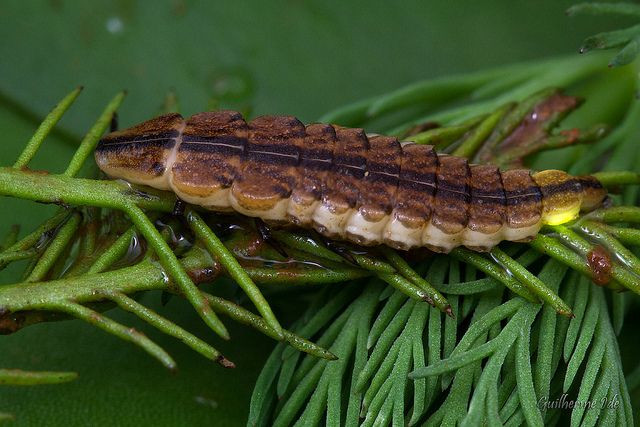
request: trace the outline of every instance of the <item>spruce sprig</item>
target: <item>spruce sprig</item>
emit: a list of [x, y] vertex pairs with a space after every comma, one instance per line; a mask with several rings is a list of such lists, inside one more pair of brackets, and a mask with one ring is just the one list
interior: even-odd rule
[[[583, 44], [580, 48], [580, 53], [585, 53], [597, 49], [604, 49], [621, 48], [617, 54], [610, 60], [609, 67], [616, 67], [626, 65], [630, 63], [637, 57], [640, 52], [640, 24], [623, 29], [605, 32], [591, 36], [584, 40]], [[567, 15], [572, 16], [578, 14], [586, 14], [599, 15], [606, 14], [626, 16], [640, 18], [640, 5], [632, 3], [620, 2], [622, 3], [602, 3], [594, 2], [592, 3], [583, 3], [572, 6], [567, 11]]]
[[[414, 271], [426, 271], [425, 279], [445, 295], [455, 317], [450, 318], [408, 297], [398, 289], [391, 293], [374, 280], [349, 305], [343, 302], [349, 287], [333, 299], [330, 293], [317, 297], [328, 306], [340, 305], [343, 309], [331, 315], [311, 306], [305, 318], [323, 319], [325, 327], [310, 331], [300, 327], [295, 331], [326, 346], [350, 367], [340, 377], [330, 363], [286, 355], [281, 344], [274, 350], [256, 385], [249, 415], [249, 425], [303, 425], [340, 420], [343, 425], [418, 425], [478, 425], [484, 423], [492, 425], [555, 425], [563, 420], [575, 425], [593, 425], [598, 418], [623, 425], [633, 422], [632, 408], [616, 336], [622, 327], [629, 294], [613, 292], [609, 300], [604, 290], [591, 282], [595, 272], [587, 257], [599, 246], [623, 262], [612, 261], [609, 286], [615, 289], [630, 289], [637, 293], [636, 251], [628, 249], [639, 246], [637, 229], [626, 227], [637, 223], [640, 212], [635, 206], [603, 208], [569, 225], [546, 229], [528, 244], [501, 244], [489, 257], [463, 249], [412, 263]], [[356, 126], [392, 126], [397, 134], [435, 145], [443, 150], [474, 156], [489, 144], [495, 151], [485, 150], [488, 160], [507, 159], [506, 165], [521, 163], [522, 156], [559, 146], [548, 141], [564, 134], [552, 130], [569, 112], [561, 111], [551, 119], [546, 133], [520, 146], [506, 145], [522, 155], [505, 155], [504, 141], [535, 109], [555, 94], [536, 85], [551, 82], [568, 65], [560, 59], [547, 69], [538, 68], [526, 79], [526, 66], [505, 68], [504, 73], [522, 72], [519, 77], [503, 84], [500, 70], [418, 84], [329, 114], [331, 120]], [[595, 126], [597, 137], [584, 139], [589, 149], [574, 145], [563, 150], [568, 168], [595, 171], [604, 155], [611, 159], [604, 169], [636, 168], [637, 152], [630, 149], [640, 116], [634, 103], [607, 138], [602, 139], [604, 127]], [[433, 106], [441, 95], [440, 83], [447, 87], [453, 81], [464, 82], [449, 102], [464, 104], [443, 113]], [[637, 173], [602, 172], [596, 175], [609, 187], [636, 183]], [[500, 87], [512, 96], [534, 89], [533, 94], [517, 103], [503, 103], [504, 96], [482, 88], [497, 86], [487, 75], [501, 81]], [[387, 116], [396, 118], [417, 105], [426, 105], [423, 117], [402, 124], [388, 121]], [[599, 72], [589, 62], [580, 63], [591, 71], [572, 69], [575, 84], [588, 76], [604, 73], [601, 58]], [[636, 205], [636, 192], [628, 191], [616, 200]], [[592, 402], [567, 411], [561, 401]], [[572, 318], [557, 316], [562, 307], [571, 307]], [[489, 93], [501, 101], [473, 97], [474, 93]], [[543, 306], [533, 302], [546, 295], [551, 299]], [[433, 128], [435, 119], [443, 120], [447, 126]], [[616, 405], [617, 410], [600, 406], [603, 401]], [[494, 111], [481, 110], [489, 105], [496, 107]], [[536, 281], [543, 284], [534, 295]], [[593, 125], [593, 116], [582, 122]], [[481, 126], [490, 122], [489, 132]], [[538, 82], [541, 71], [545, 78]]]
[[[10, 230], [0, 251], [0, 268], [20, 259], [29, 260], [21, 283], [0, 286], [0, 330], [7, 334], [39, 322], [76, 317], [135, 344], [172, 370], [176, 364], [168, 353], [144, 335], [109, 318], [104, 311], [115, 305], [183, 342], [197, 352], [227, 367], [233, 366], [212, 345], [134, 300], [135, 294], [157, 289], [187, 298], [206, 323], [223, 338], [228, 336], [217, 314], [223, 314], [281, 341], [265, 366], [252, 400], [250, 422], [286, 424], [294, 420], [310, 423], [323, 419], [352, 423], [421, 422], [496, 420], [507, 423], [557, 421], [557, 412], [544, 410], [534, 403], [561, 390], [573, 391], [578, 381], [594, 387], [588, 398], [617, 395], [624, 400], [623, 422], [632, 419], [615, 335], [624, 321], [624, 296], [613, 295], [610, 309], [602, 290], [586, 283], [589, 304], [577, 298], [578, 278], [595, 275], [585, 256], [598, 244], [621, 256], [625, 262], [612, 261], [609, 287], [639, 291], [634, 279], [639, 262], [630, 248], [640, 243], [639, 233], [621, 231], [619, 224], [637, 223], [640, 213], [636, 207], [608, 207], [565, 227], [545, 231], [529, 244], [503, 244], [487, 256], [459, 248], [450, 255], [412, 261], [389, 249], [362, 251], [345, 244], [337, 254], [318, 236], [286, 231], [274, 232], [288, 258], [263, 242], [256, 245], [256, 231], [244, 221], [190, 211], [184, 220], [171, 218], [175, 196], [116, 182], [76, 177], [125, 95], [118, 93], [84, 139], [63, 174], [43, 174], [26, 169], [52, 127], [77, 96], [76, 89], [45, 120], [13, 167], [0, 167], [0, 194], [62, 206], [54, 216], [21, 239], [16, 227]], [[556, 131], [557, 126], [578, 104], [577, 99], [548, 88], [601, 77], [602, 58], [596, 56], [586, 59], [561, 59], [418, 84], [331, 114], [335, 122], [367, 126], [432, 144], [445, 151], [513, 167], [543, 151], [564, 147], [568, 164], [589, 144], [591, 150], [610, 154], [614, 164], [629, 168], [629, 136], [638, 120], [633, 108], [604, 141], [605, 127], [590, 117], [585, 130]], [[258, 284], [269, 288], [327, 286], [292, 333], [281, 328]], [[195, 287], [197, 283], [211, 282], [224, 273], [240, 285], [262, 316]], [[0, 374], [8, 383], [33, 384], [72, 380], [74, 373], [30, 373], [5, 369]], [[609, 186], [639, 183], [637, 172], [603, 172], [600, 179]], [[535, 132], [525, 132], [526, 139], [512, 136], [533, 121]], [[623, 201], [635, 205], [637, 194], [627, 190]], [[224, 230], [225, 221], [242, 223], [229, 233]], [[594, 415], [573, 411], [576, 422]], [[420, 104], [420, 116], [402, 115]], [[574, 320], [557, 317], [556, 313], [577, 316]], [[339, 293], [329, 286], [341, 282]], [[584, 167], [595, 168], [597, 157]], [[597, 235], [597, 243], [584, 236]], [[533, 119], [543, 112], [546, 120]], [[568, 267], [582, 274], [567, 273]]]

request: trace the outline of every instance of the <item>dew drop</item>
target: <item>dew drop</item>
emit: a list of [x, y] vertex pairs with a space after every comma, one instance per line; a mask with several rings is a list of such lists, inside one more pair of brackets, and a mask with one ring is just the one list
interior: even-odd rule
[[207, 406], [213, 409], [217, 409], [218, 408], [218, 404], [215, 400], [201, 396], [195, 396], [194, 398], [195, 402], [201, 405]]
[[511, 277], [515, 277], [514, 275], [509, 268], [493, 254], [494, 253], [489, 252], [488, 253], [493, 260], [495, 262]]
[[115, 17], [111, 17], [107, 20], [105, 25], [108, 32], [112, 34], [117, 34], [122, 32], [124, 28], [124, 25], [122, 21], [119, 17], [113, 16]]

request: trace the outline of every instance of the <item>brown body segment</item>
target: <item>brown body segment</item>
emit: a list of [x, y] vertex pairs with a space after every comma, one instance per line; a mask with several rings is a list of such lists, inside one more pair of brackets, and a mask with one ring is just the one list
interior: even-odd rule
[[494, 166], [469, 165], [466, 159], [445, 155], [437, 155], [431, 146], [397, 142], [395, 138], [366, 135], [363, 130], [319, 124], [305, 126], [291, 116], [262, 116], [247, 124], [239, 113], [228, 111], [196, 114], [186, 121], [176, 114], [165, 115], [126, 130], [109, 134], [100, 141], [96, 150], [96, 163], [110, 176], [173, 191], [183, 200], [217, 211], [231, 210], [270, 221], [313, 227], [328, 237], [344, 239], [367, 245], [382, 243], [401, 249], [425, 246], [444, 253], [461, 244], [476, 250], [487, 250], [502, 240], [524, 240], [532, 238], [544, 223], [556, 224], [573, 219], [581, 207], [591, 210], [600, 204], [607, 194], [594, 177], [572, 177], [561, 171], [544, 171], [533, 174], [527, 170], [500, 171]]
[[366, 171], [366, 162], [369, 145], [368, 139], [362, 129], [355, 129], [335, 127], [336, 139], [334, 146], [332, 165], [324, 179], [321, 201], [313, 216], [313, 227], [321, 233], [334, 238], [338, 238], [344, 235], [347, 222], [359, 199], [359, 195], [364, 189], [363, 181]]
[[432, 219], [432, 224], [446, 234], [453, 234], [460, 233], [466, 227], [468, 219], [468, 209], [471, 199], [469, 188], [469, 183], [470, 173], [468, 163], [465, 158], [457, 157], [446, 155], [440, 155], [438, 172], [436, 177], [437, 181], [437, 186], [436, 197]]
[[542, 214], [542, 194], [540, 189], [531, 177], [530, 171], [522, 169], [506, 171], [502, 173], [502, 179], [505, 193], [507, 209], [506, 214], [507, 237], [511, 240], [522, 240], [527, 239], [533, 236], [530, 232], [531, 227], [537, 227], [541, 220]]
[[324, 194], [326, 177], [333, 165], [333, 153], [336, 140], [336, 132], [332, 126], [323, 124], [312, 124], [306, 126], [304, 140], [300, 152], [300, 158], [299, 167], [302, 172], [299, 176], [299, 180], [291, 195], [288, 213], [291, 221], [298, 225], [307, 226], [311, 224], [313, 211]]
[[472, 165], [470, 168], [470, 188], [471, 200], [468, 213], [468, 223], [467, 225], [470, 230], [486, 234], [491, 234], [499, 232], [505, 222], [506, 214], [506, 200], [500, 172], [497, 167], [490, 165]]
[[112, 176], [126, 175], [128, 181], [140, 184], [146, 184], [153, 183], [161, 189], [170, 189], [164, 178], [171, 151], [177, 144], [185, 122], [179, 114], [167, 114], [145, 122], [131, 128], [120, 131], [113, 132], [101, 139], [99, 148], [96, 152], [96, 161], [106, 173]]
[[421, 229], [431, 217], [436, 189], [436, 174], [438, 167], [438, 157], [432, 146], [409, 143], [403, 146], [402, 160], [398, 188], [395, 199], [393, 215], [406, 227], [412, 229]]
[[249, 131], [246, 155], [242, 163], [240, 172], [233, 184], [231, 192], [233, 197], [238, 204], [233, 207], [242, 212], [244, 210], [248, 212], [259, 211], [267, 212], [277, 208], [279, 211], [270, 213], [265, 219], [276, 221], [281, 219], [286, 210], [286, 205], [282, 202], [289, 198], [293, 189], [297, 186], [298, 178], [297, 166], [299, 159], [299, 153], [305, 133], [305, 126], [295, 118], [288, 116], [263, 116], [255, 119], [249, 123]]
[[189, 195], [193, 201], [213, 208], [230, 209], [226, 194], [217, 194], [230, 188], [239, 173], [240, 164], [244, 155], [248, 134], [248, 126], [239, 113], [230, 111], [221, 111], [197, 114], [188, 119], [182, 137], [182, 141], [176, 152], [175, 161], [173, 165], [171, 182], [174, 190]]
[[362, 129], [336, 128], [336, 141], [333, 156], [333, 167], [330, 174], [325, 177], [325, 184], [322, 199], [338, 213], [354, 207], [358, 201], [363, 178], [365, 178], [367, 157], [369, 146], [367, 137]]
[[399, 142], [396, 138], [381, 136], [374, 136], [369, 138], [370, 147], [367, 156], [366, 171], [359, 197], [357, 207], [365, 220], [373, 222], [381, 221], [384, 217], [391, 214], [398, 186], [402, 154], [402, 150]]

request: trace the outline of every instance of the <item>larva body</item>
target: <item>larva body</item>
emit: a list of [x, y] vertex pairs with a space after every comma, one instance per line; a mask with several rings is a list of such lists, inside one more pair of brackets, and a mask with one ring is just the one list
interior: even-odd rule
[[262, 116], [248, 123], [235, 111], [199, 113], [186, 120], [177, 114], [164, 115], [131, 128], [106, 135], [96, 148], [96, 162], [108, 176], [175, 192], [182, 200], [215, 211], [234, 211], [270, 222], [287, 223], [314, 229], [327, 237], [349, 240], [362, 245], [385, 244], [402, 250], [423, 246], [442, 253], [461, 245], [480, 251], [488, 250], [503, 240], [520, 241], [532, 238], [544, 224], [556, 224], [572, 220], [581, 209], [588, 210], [598, 206], [607, 194], [594, 177], [573, 177], [561, 171], [552, 170], [533, 173], [527, 170], [500, 171], [496, 166], [469, 164], [466, 159], [435, 152], [432, 146], [399, 141], [391, 137], [366, 135], [363, 130], [320, 124], [305, 125], [290, 116]]

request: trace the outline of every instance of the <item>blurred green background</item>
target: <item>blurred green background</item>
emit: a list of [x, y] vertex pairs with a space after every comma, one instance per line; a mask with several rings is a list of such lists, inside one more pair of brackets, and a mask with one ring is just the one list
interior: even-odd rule
[[[2, 165], [11, 165], [42, 116], [70, 89], [81, 84], [86, 88], [31, 166], [60, 172], [80, 138], [115, 92], [125, 88], [130, 92], [119, 114], [122, 127], [158, 114], [168, 92], [174, 92], [184, 115], [216, 107], [231, 107], [257, 114], [292, 114], [309, 122], [331, 109], [426, 78], [473, 71], [502, 64], [565, 54], [575, 54], [585, 36], [626, 25], [609, 18], [569, 18], [563, 13], [572, 1], [408, 1], [395, 3], [363, 1], [258, 1], [233, 2], [172, 0], [162, 1], [124, 1], [4, 0], [0, 5], [0, 157]], [[223, 344], [211, 338], [238, 367], [234, 371], [223, 370], [173, 340], [156, 333], [123, 313], [114, 318], [141, 328], [175, 356], [181, 371], [172, 375], [136, 348], [79, 322], [38, 325], [0, 339], [0, 368], [75, 370], [81, 377], [71, 384], [30, 388], [0, 387], [0, 411], [15, 413], [17, 425], [131, 425], [140, 423], [158, 425], [242, 425], [246, 421], [250, 391], [273, 342], [247, 328], [231, 325], [232, 342]], [[16, 221], [28, 228], [51, 212], [50, 207], [1, 198], [0, 236]], [[202, 337], [212, 337], [187, 304], [174, 298], [166, 308], [159, 307], [159, 295], [148, 295], [144, 300]], [[273, 301], [278, 315], [285, 318], [291, 302], [283, 298]], [[16, 268], [0, 273], [0, 284], [18, 280]]]

